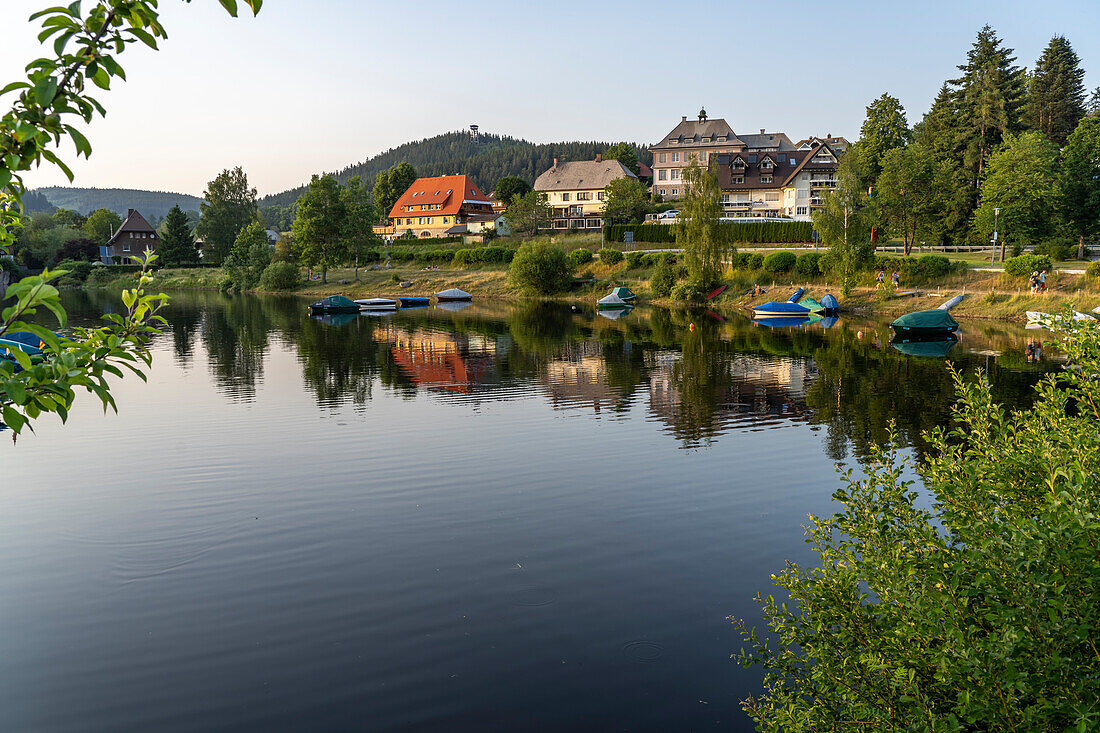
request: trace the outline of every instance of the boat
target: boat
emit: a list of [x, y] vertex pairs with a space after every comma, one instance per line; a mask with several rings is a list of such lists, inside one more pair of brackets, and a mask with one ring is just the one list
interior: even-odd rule
[[[1055, 324], [1063, 321], [1065, 317], [1063, 315], [1059, 315], [1042, 312], [1026, 311], [1026, 314], [1029, 324], [1036, 324], [1040, 326], [1050, 328]], [[1083, 312], [1073, 311], [1073, 315], [1072, 320], [1076, 321], [1089, 320], [1095, 320], [1094, 316]]]
[[471, 294], [458, 288], [453, 288], [435, 293], [438, 302], [460, 302], [473, 300]]
[[[47, 348], [47, 344], [37, 335], [30, 332], [21, 331], [19, 332], [6, 332], [0, 339], [0, 358], [17, 364], [14, 371], [19, 372], [22, 368], [13, 352], [19, 351], [29, 356], [32, 363], [40, 363], [43, 359], [43, 351]], [[60, 334], [55, 334], [62, 343], [70, 339]]]
[[821, 298], [820, 302], [825, 310], [826, 315], [833, 315], [839, 311], [839, 303], [833, 295], [827, 293]]
[[949, 311], [937, 309], [912, 312], [901, 316], [891, 323], [891, 327], [897, 335], [905, 337], [954, 333], [959, 329], [959, 323], [947, 312]]
[[398, 298], [401, 308], [412, 308], [425, 307], [430, 304], [430, 299], [422, 296], [403, 296]]
[[705, 298], [706, 300], [710, 300], [716, 297], [721, 294], [727, 289], [727, 285], [723, 284], [710, 292]]
[[751, 307], [754, 319], [769, 318], [786, 318], [809, 315], [811, 311], [808, 307], [801, 305], [797, 302], [804, 292], [803, 288], [799, 287], [785, 303], [776, 301], [763, 303], [759, 305]]
[[360, 309], [359, 304], [343, 295], [332, 295], [324, 298], [308, 306], [310, 312], [323, 314], [328, 313], [357, 313]]
[[397, 301], [392, 299], [384, 298], [368, 298], [354, 301], [358, 304], [361, 311], [387, 311], [396, 310], [397, 306]]
[[807, 312], [802, 314], [759, 317], [751, 319], [753, 324], [772, 328], [787, 327], [797, 327], [807, 325], [815, 322], [821, 320], [820, 316]]
[[636, 295], [629, 288], [623, 287], [616, 287], [606, 296], [597, 301], [597, 310], [614, 309], [619, 309], [634, 305], [636, 301]]
[[808, 309], [812, 312], [820, 312], [825, 310], [825, 306], [812, 297], [805, 297], [798, 301], [798, 304]]
[[944, 303], [937, 308], [940, 310], [948, 311], [957, 305], [962, 301], [966, 294], [958, 294]]
[[941, 358], [945, 357], [958, 342], [959, 338], [956, 333], [943, 333], [922, 337], [918, 336], [910, 337], [895, 336], [890, 342], [892, 347], [899, 352], [912, 356], [922, 357]]

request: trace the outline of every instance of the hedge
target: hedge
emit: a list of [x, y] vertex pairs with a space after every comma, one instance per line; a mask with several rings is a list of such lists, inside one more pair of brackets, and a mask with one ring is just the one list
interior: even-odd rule
[[623, 261], [624, 257], [623, 253], [620, 250], [612, 248], [603, 248], [597, 253], [601, 263], [608, 265], [614, 265]]
[[797, 256], [797, 260], [794, 269], [796, 273], [804, 277], [815, 277], [821, 274], [820, 263], [822, 254], [818, 252], [807, 252]]
[[[807, 243], [812, 241], [813, 227], [811, 222], [720, 222], [719, 226], [727, 235], [730, 241], [745, 243]], [[633, 242], [662, 243], [672, 243], [676, 242], [674, 225], [657, 224], [629, 225], [604, 225], [603, 234], [606, 242], [623, 243], [625, 233], [633, 232]]]
[[1027, 254], [1007, 259], [1004, 264], [1004, 272], [1012, 276], [1021, 277], [1029, 276], [1032, 272], [1040, 270], [1048, 270], [1052, 268], [1052, 262], [1049, 256], [1043, 255], [1038, 255]]
[[591, 251], [586, 248], [578, 248], [569, 252], [567, 256], [567, 260], [569, 264], [574, 270], [579, 267], [592, 261], [593, 255]]
[[795, 254], [790, 252], [782, 251], [772, 253], [766, 256], [763, 261], [763, 266], [766, 271], [776, 273], [791, 271], [795, 266], [797, 259]]
[[455, 250], [453, 257], [453, 264], [458, 265], [500, 263], [510, 263], [515, 255], [515, 250], [497, 246], [481, 247]]

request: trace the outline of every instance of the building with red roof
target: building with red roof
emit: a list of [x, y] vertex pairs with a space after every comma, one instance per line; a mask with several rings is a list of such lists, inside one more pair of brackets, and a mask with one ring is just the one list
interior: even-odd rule
[[396, 202], [388, 216], [393, 221], [395, 234], [400, 235], [410, 231], [419, 238], [449, 236], [448, 230], [458, 231], [457, 226], [464, 231], [470, 217], [493, 214], [492, 200], [479, 189], [467, 175], [451, 175], [417, 179]]

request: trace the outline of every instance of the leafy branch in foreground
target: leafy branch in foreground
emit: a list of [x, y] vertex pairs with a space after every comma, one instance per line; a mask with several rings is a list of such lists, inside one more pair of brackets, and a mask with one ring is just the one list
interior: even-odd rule
[[[92, 86], [109, 91], [112, 80], [126, 75], [117, 58], [128, 46], [138, 42], [156, 50], [157, 40], [168, 37], [158, 18], [158, 0], [101, 0], [83, 13], [79, 0], [67, 6], [50, 7], [31, 16], [30, 21], [41, 20], [40, 42], [52, 41], [53, 56], [36, 59], [26, 66], [26, 78], [0, 88], [0, 97], [17, 94], [9, 110], [0, 117], [0, 250], [10, 250], [22, 218], [22, 197], [27, 191], [21, 174], [46, 162], [59, 167], [71, 182], [74, 174], [55, 152], [63, 139], [71, 140], [77, 155], [90, 156], [91, 143], [72, 123], [81, 120], [88, 124], [96, 114], [105, 115], [104, 107], [87, 92]], [[72, 387], [82, 385], [99, 395], [105, 404], [113, 404], [103, 373], [121, 373], [116, 364], [131, 366], [134, 360], [149, 362], [144, 339], [155, 330], [156, 312], [166, 301], [166, 297], [143, 294], [150, 277], [143, 269], [137, 289], [124, 294], [128, 314], [108, 317], [110, 324], [100, 329], [79, 329], [62, 343], [56, 334], [21, 320], [43, 307], [53, 312], [63, 326], [66, 318], [56, 289], [50, 284], [62, 271], [25, 278], [8, 289], [4, 300], [15, 299], [15, 304], [5, 308], [0, 333], [32, 332], [40, 337], [45, 348], [33, 360], [22, 350], [14, 347], [7, 350], [14, 362], [0, 363], [0, 402], [4, 421], [17, 432], [42, 412], [57, 412], [64, 420], [72, 400]], [[218, 0], [232, 16], [237, 14], [237, 0]], [[263, 0], [242, 0], [256, 14]]]
[[878, 450], [861, 480], [847, 471], [844, 487], [833, 496], [843, 508], [831, 518], [813, 517], [808, 537], [819, 558], [819, 567], [805, 569], [791, 563], [772, 580], [789, 596], [789, 604], [770, 596], [760, 601], [772, 635], [768, 640], [736, 621], [750, 649], [738, 655], [743, 664], [765, 667], [763, 694], [742, 704], [763, 731], [858, 731], [1096, 730], [1100, 723], [1100, 507], [1097, 478], [1100, 467], [1100, 330], [1095, 324], [1066, 322], [1064, 341], [1058, 345], [1070, 358], [1066, 371], [1037, 385], [1038, 401], [1028, 410], [1006, 412], [993, 402], [989, 385], [954, 376], [959, 400], [954, 411], [957, 428], [930, 434], [934, 456], [918, 468], [925, 492], [904, 479], [904, 464], [892, 450]]

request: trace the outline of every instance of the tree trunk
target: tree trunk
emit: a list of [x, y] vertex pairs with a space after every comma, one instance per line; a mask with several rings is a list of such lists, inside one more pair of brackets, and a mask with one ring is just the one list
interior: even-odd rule
[[1085, 239], [1083, 234], [1080, 234], [1077, 255], [1077, 260], [1084, 260]]
[[1006, 248], [1006, 240], [1002, 238], [1001, 242], [1000, 261], [1002, 264], [1005, 260]]
[[326, 284], [327, 282], [327, 265], [322, 268], [321, 280], [322, 284]]

